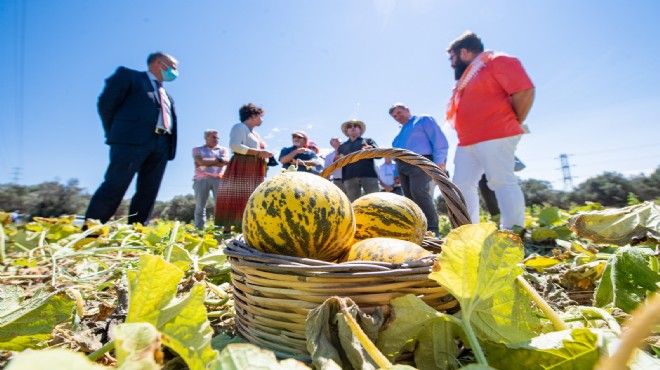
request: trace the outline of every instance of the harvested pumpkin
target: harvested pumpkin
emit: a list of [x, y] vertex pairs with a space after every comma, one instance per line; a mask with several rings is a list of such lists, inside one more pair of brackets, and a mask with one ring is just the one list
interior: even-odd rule
[[432, 255], [433, 254], [420, 246], [414, 243], [402, 240], [390, 238], [370, 238], [358, 242], [352, 245], [345, 256], [344, 255], [340, 262], [357, 261], [374, 261], [396, 263], [400, 263], [416, 261], [424, 257]]
[[272, 177], [258, 186], [249, 198], [243, 217], [242, 229], [246, 243], [261, 252], [305, 258], [311, 258], [330, 262], [335, 260], [347, 250], [352, 243], [355, 230], [355, 221], [351, 204], [345, 194], [335, 185], [323, 178], [309, 173], [287, 171]]
[[365, 195], [355, 200], [352, 204], [356, 221], [356, 229], [355, 240], [361, 240], [379, 237], [386, 237], [408, 241], [421, 245], [427, 228], [427, 220], [420, 207], [413, 201], [405, 197], [396, 194], [384, 192], [378, 192]]

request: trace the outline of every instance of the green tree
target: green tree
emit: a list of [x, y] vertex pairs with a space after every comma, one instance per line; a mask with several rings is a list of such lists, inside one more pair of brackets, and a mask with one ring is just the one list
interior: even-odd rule
[[188, 223], [192, 222], [194, 220], [195, 198], [191, 193], [186, 195], [180, 195], [176, 196], [165, 205], [160, 214], [160, 217], [169, 220], [176, 220]]
[[660, 166], [656, 170], [647, 177], [642, 174], [638, 176], [634, 176], [629, 180], [633, 188], [633, 192], [640, 200], [645, 201], [649, 201], [657, 199], [660, 199]]
[[628, 194], [635, 191], [630, 181], [621, 174], [614, 172], [605, 172], [605, 173], [589, 179], [577, 187], [571, 196], [571, 200], [582, 205], [585, 201], [597, 202], [607, 207], [623, 207], [627, 205]]
[[557, 206], [559, 205], [559, 192], [553, 189], [550, 182], [536, 179], [529, 179], [520, 181], [521, 188], [525, 197], [526, 206], [550, 204]]
[[78, 185], [78, 179], [71, 179], [65, 185], [55, 181], [46, 182], [36, 185], [26, 186], [13, 184], [0, 186], [0, 208], [10, 211], [17, 210], [31, 217], [39, 216], [42, 217], [56, 217], [69, 214], [83, 214], [89, 199], [89, 195], [82, 193], [82, 189]]

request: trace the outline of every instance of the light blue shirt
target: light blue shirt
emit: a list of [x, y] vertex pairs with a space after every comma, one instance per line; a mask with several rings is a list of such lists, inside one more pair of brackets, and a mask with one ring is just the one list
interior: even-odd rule
[[433, 159], [436, 164], [445, 164], [448, 152], [448, 141], [433, 117], [426, 115], [412, 116], [408, 123], [402, 126], [400, 131], [391, 144], [395, 148], [406, 149], [421, 155], [433, 155]]

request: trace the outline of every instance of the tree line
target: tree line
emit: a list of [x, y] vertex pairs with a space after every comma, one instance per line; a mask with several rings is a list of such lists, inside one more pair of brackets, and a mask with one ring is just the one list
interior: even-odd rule
[[[606, 207], [622, 207], [637, 201], [660, 201], [660, 166], [650, 175], [640, 175], [628, 177], [616, 172], [606, 172], [585, 181], [571, 191], [561, 191], [552, 189], [551, 182], [533, 179], [521, 180], [521, 187], [524, 192], [527, 206], [538, 205], [548, 205], [568, 209], [575, 205], [580, 205], [586, 202], [597, 202]], [[72, 179], [65, 183], [50, 181], [35, 185], [0, 184], [0, 209], [9, 212], [17, 211], [26, 219], [33, 217], [57, 217], [63, 215], [83, 215], [91, 196], [79, 187], [78, 180]], [[177, 195], [169, 201], [158, 201], [154, 208], [154, 217], [169, 220], [177, 220], [188, 223], [194, 219], [195, 198], [193, 194]], [[123, 200], [115, 217], [127, 217], [129, 200]], [[438, 207], [441, 213], [445, 213], [444, 202], [439, 198]], [[207, 206], [207, 214], [213, 215], [213, 205], [210, 200]]]

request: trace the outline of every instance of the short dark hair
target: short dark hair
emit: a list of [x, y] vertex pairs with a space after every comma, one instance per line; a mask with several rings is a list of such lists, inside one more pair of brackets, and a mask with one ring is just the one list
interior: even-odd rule
[[264, 110], [261, 108], [252, 103], [250, 103], [243, 105], [239, 110], [239, 117], [241, 122], [244, 122], [250, 118], [256, 115], [260, 115], [264, 114]]
[[448, 53], [452, 52], [457, 53], [462, 49], [466, 49], [467, 51], [480, 53], [484, 51], [484, 46], [481, 39], [478, 35], [471, 31], [467, 31], [450, 43], [449, 47], [447, 49]]
[[394, 110], [398, 108], [403, 108], [401, 109], [409, 110], [409, 108], [404, 104], [399, 102], [394, 104], [393, 104], [388, 111], [390, 115], [391, 115]]
[[175, 58], [168, 54], [161, 51], [156, 51], [156, 52], [149, 54], [148, 58], [147, 59], [147, 65], [151, 65], [154, 62], [158, 60], [164, 59], [168, 59], [175, 60]]

